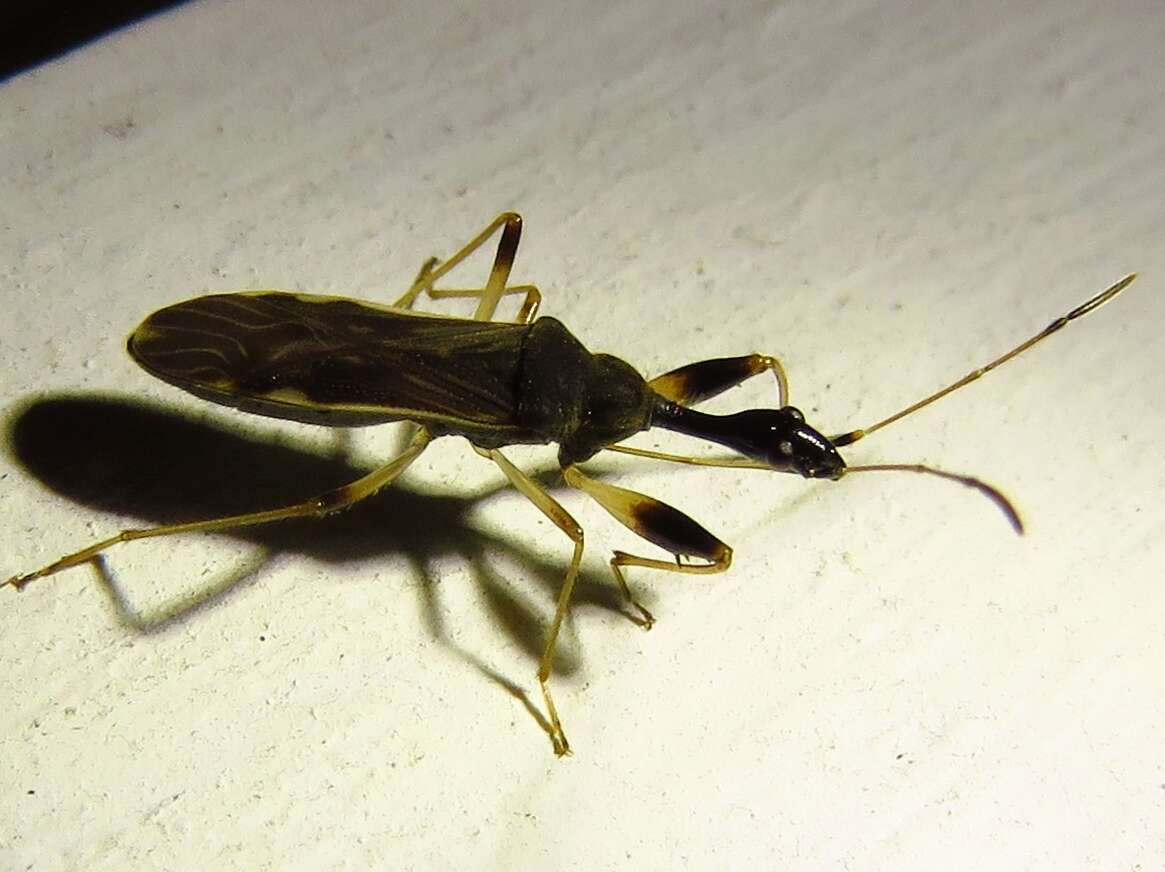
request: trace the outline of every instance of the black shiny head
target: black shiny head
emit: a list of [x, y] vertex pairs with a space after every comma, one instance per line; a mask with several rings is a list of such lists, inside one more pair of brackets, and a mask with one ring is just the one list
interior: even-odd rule
[[728, 438], [718, 441], [746, 456], [765, 463], [778, 471], [793, 472], [807, 478], [824, 478], [836, 480], [841, 477], [846, 464], [834, 445], [824, 435], [805, 423], [804, 415], [795, 407], [788, 406], [781, 409], [762, 409], [745, 411], [725, 417], [735, 433]]
[[804, 415], [796, 408], [789, 406], [779, 409], [754, 409], [728, 415], [708, 415], [674, 403], [664, 403], [657, 408], [652, 420], [653, 425], [713, 441], [778, 471], [795, 473], [807, 478], [839, 479], [844, 473], [847, 465], [831, 441], [805, 422]]

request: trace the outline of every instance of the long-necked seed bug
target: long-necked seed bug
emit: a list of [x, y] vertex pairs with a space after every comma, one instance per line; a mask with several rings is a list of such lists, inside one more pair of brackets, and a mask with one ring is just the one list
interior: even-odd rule
[[[147, 317], [128, 339], [128, 352], [148, 372], [199, 397], [256, 414], [336, 427], [362, 426], [406, 420], [419, 427], [400, 456], [351, 483], [290, 506], [236, 516], [124, 531], [6, 583], [19, 589], [35, 579], [90, 560], [119, 542], [191, 532], [220, 531], [295, 517], [331, 515], [395, 481], [436, 436], [462, 435], [574, 543], [537, 673], [556, 754], [570, 751], [549, 687], [556, 640], [568, 610], [583, 551], [583, 530], [559, 502], [500, 452], [503, 445], [556, 443], [565, 482], [591, 496], [619, 522], [672, 555], [672, 561], [615, 551], [610, 563], [617, 585], [640, 625], [650, 629], [654, 617], [631, 596], [622, 567], [635, 566], [681, 573], [716, 573], [729, 568], [732, 549], [688, 516], [651, 497], [589, 477], [578, 465], [604, 449], [679, 463], [763, 469], [834, 480], [855, 472], [898, 470], [940, 476], [977, 489], [999, 506], [1017, 532], [1023, 532], [1017, 511], [998, 490], [975, 478], [916, 464], [847, 465], [837, 450], [922, 408], [978, 378], [1115, 297], [1136, 278], [1129, 275], [998, 358], [939, 391], [870, 426], [828, 438], [806, 423], [801, 412], [788, 404], [788, 379], [777, 358], [758, 354], [696, 362], [646, 381], [622, 359], [589, 352], [557, 319], [534, 319], [542, 296], [535, 286], [508, 284], [522, 229], [519, 215], [504, 212], [446, 261], [426, 260], [409, 289], [391, 307], [341, 298], [271, 291], [207, 295], [162, 309]], [[691, 407], [764, 372], [774, 374], [780, 406], [712, 416]], [[616, 444], [654, 426], [709, 440], [733, 450], [732, 457], [712, 458], [668, 454]], [[438, 289], [434, 284], [500, 231], [500, 236], [489, 279], [478, 289]], [[420, 314], [411, 309], [422, 293], [432, 298], [477, 298], [473, 319]], [[492, 321], [503, 295], [524, 295], [515, 323]]]

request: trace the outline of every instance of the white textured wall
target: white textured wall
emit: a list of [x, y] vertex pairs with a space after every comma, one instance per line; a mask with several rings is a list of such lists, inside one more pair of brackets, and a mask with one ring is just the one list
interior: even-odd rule
[[[119, 597], [86, 566], [0, 597], [0, 867], [12, 869], [240, 868], [679, 869], [1153, 869], [1165, 862], [1165, 594], [1162, 589], [1165, 260], [1165, 13], [1158, 2], [902, 2], [670, 3], [388, 4], [205, 2], [149, 22], [0, 86], [0, 394], [12, 433], [50, 398], [73, 397], [31, 447], [9, 444], [0, 468], [0, 576], [26, 570], [122, 525], [188, 515], [334, 477], [330, 434], [213, 408], [146, 376], [123, 353], [123, 337], [149, 310], [206, 290], [279, 287], [388, 300], [428, 254], [446, 254], [502, 208], [528, 219], [515, 278], [542, 286], [546, 307], [588, 343], [654, 372], [703, 357], [767, 350], [786, 360], [796, 402], [828, 432], [869, 423], [999, 352], [1130, 270], [1144, 275], [1125, 296], [1000, 373], [848, 452], [851, 461], [921, 460], [982, 475], [1017, 500], [1030, 529], [1020, 540], [986, 502], [954, 485], [902, 475], [828, 483], [611, 460], [621, 482], [674, 502], [736, 546], [736, 565], [720, 578], [631, 573], [660, 622], [646, 635], [620, 617], [603, 562], [610, 547], [635, 548], [634, 539], [576, 493], [561, 497], [588, 529], [588, 567], [554, 687], [577, 756], [558, 762], [534, 719], [490, 674], [537, 695], [535, 654], [569, 544], [458, 440], [437, 444], [399, 488], [338, 519], [274, 532], [125, 545], [107, 560]], [[113, 402], [81, 420], [81, 400], [135, 398], [159, 416], [120, 447], [101, 442], [130, 414]], [[354, 434], [350, 462], [363, 468], [390, 454], [400, 436], [388, 427]], [[772, 401], [765, 383], [733, 394], [720, 408]], [[57, 487], [16, 460], [29, 450], [49, 458]], [[551, 469], [552, 449], [513, 450], [527, 469]], [[106, 511], [108, 493], [139, 509], [137, 521]], [[84, 499], [67, 482], [105, 482]]]

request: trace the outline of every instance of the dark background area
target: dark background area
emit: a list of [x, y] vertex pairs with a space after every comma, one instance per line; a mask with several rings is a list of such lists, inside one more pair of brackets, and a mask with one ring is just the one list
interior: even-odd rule
[[128, 26], [144, 18], [183, 4], [175, 0], [123, 0], [119, 2], [105, 2], [90, 0], [90, 2], [51, 2], [36, 4], [0, 3], [0, 81], [49, 61], [118, 29]]

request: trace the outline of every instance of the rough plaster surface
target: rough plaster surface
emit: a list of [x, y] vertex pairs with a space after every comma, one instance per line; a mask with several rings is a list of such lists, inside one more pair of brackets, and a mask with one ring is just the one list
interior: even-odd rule
[[[848, 451], [851, 461], [921, 460], [982, 475], [1017, 500], [1030, 531], [1018, 539], [984, 499], [938, 480], [872, 475], [835, 484], [612, 460], [619, 481], [677, 504], [736, 546], [733, 570], [714, 578], [631, 574], [660, 623], [647, 635], [622, 618], [603, 563], [610, 547], [649, 551], [576, 493], [561, 497], [588, 529], [588, 562], [554, 687], [576, 755], [561, 762], [509, 683], [536, 696], [536, 650], [570, 546], [485, 463], [455, 439], [435, 446], [396, 489], [327, 524], [125, 546], [108, 554], [107, 581], [87, 566], [0, 596], [0, 864], [3, 868], [1006, 869], [1153, 869], [1165, 862], [1165, 596], [1162, 592], [1165, 215], [1165, 15], [1156, 1], [735, 3], [718, 11], [656, 0], [629, 4], [200, 3], [161, 17], [0, 86], [0, 378], [9, 441], [0, 473], [0, 574], [26, 570], [116, 528], [303, 496], [376, 463], [400, 444], [393, 428], [361, 431], [350, 439], [210, 407], [140, 373], [123, 353], [123, 336], [151, 309], [204, 291], [274, 286], [387, 300], [429, 254], [446, 254], [502, 208], [520, 209], [528, 223], [515, 278], [542, 286], [546, 307], [588, 343], [656, 372], [692, 359], [762, 350], [786, 360], [796, 403], [829, 432], [869, 423], [998, 353], [1130, 270], [1144, 275], [1124, 297], [988, 379]], [[768, 383], [733, 392], [718, 408], [773, 401]], [[511, 456], [533, 471], [551, 469], [553, 450], [518, 449]]]

